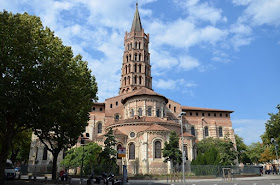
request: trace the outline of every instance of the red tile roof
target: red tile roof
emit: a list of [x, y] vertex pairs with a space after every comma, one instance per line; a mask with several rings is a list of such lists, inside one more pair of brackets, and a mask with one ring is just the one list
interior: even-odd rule
[[115, 129], [114, 131], [114, 135], [128, 135], [124, 133], [118, 129]]
[[190, 110], [203, 111], [221, 112], [227, 112], [231, 113], [235, 111], [227, 110], [216, 109], [206, 108], [195, 107], [185, 106], [181, 106], [182, 111], [183, 110], [188, 110], [186, 111]]
[[149, 95], [154, 96], [158, 96], [164, 98], [165, 102], [168, 103], [168, 99], [164, 96], [155, 92], [154, 91], [147, 88], [142, 88], [138, 90], [134, 93], [129, 96], [125, 97], [122, 101], [123, 104], [125, 104], [125, 102], [126, 102], [128, 98], [136, 96]]
[[170, 130], [162, 126], [157, 124], [153, 124], [153, 125], [147, 128], [146, 131], [170, 131]]
[[[191, 134], [186, 132], [185, 133], [184, 131], [183, 136], [186, 137], [196, 137]], [[180, 138], [182, 135], [182, 134], [180, 134]]]

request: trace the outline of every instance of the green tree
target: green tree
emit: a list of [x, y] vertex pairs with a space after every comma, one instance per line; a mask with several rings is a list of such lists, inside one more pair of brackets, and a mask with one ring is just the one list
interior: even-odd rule
[[[263, 135], [261, 136], [262, 140], [265, 145], [272, 145], [271, 149], [273, 154], [275, 154], [275, 147], [273, 143], [271, 143], [271, 138], [274, 138], [279, 145], [280, 143], [280, 108], [280, 104], [278, 104], [276, 108], [278, 109], [278, 113], [269, 113], [268, 115], [270, 116], [269, 120], [265, 123], [265, 131]], [[278, 154], [280, 150], [279, 151], [279, 146], [278, 149]]]
[[[102, 146], [101, 148], [98, 144], [91, 142], [93, 143], [89, 143], [84, 146], [84, 169], [83, 167], [84, 174], [90, 174], [93, 170], [99, 166], [98, 159], [99, 156], [102, 150]], [[75, 173], [77, 167], [81, 167], [82, 156], [83, 154], [83, 150], [82, 146], [79, 147], [70, 149], [70, 150], [66, 152], [66, 154], [65, 158], [61, 161], [60, 165], [66, 168], [71, 169], [75, 169]]]
[[249, 158], [250, 159], [252, 163], [257, 164], [260, 162], [260, 157], [262, 153], [263, 153], [265, 148], [263, 144], [259, 142], [255, 143], [251, 143], [253, 144], [249, 145], [246, 153]]
[[166, 162], [170, 161], [171, 163], [171, 169], [173, 170], [175, 165], [183, 163], [182, 162], [182, 153], [179, 149], [179, 138], [175, 131], [171, 131], [169, 137], [169, 142], [165, 142], [164, 146], [163, 151], [164, 162]]
[[198, 153], [196, 159], [192, 161], [192, 164], [199, 165], [219, 165], [217, 164], [224, 165], [229, 165], [233, 164], [237, 157], [237, 153], [232, 142], [228, 137], [227, 135], [222, 141], [222, 139], [214, 138], [207, 138], [202, 140], [197, 143], [197, 149]]
[[251, 161], [248, 156], [247, 154], [248, 146], [244, 143], [243, 138], [239, 136], [236, 134], [235, 133], [236, 145], [236, 146], [238, 154], [238, 161], [244, 164], [249, 163], [251, 163]]
[[[91, 72], [87, 67], [87, 63], [81, 60], [81, 56], [74, 57], [71, 48], [63, 45], [61, 40], [53, 35], [55, 34], [48, 28], [44, 28], [39, 17], [31, 16], [26, 13], [14, 15], [5, 11], [0, 13], [0, 36], [1, 40], [0, 53], [0, 100], [1, 104], [0, 111], [0, 124], [1, 128], [0, 135], [1, 144], [0, 157], [0, 173], [4, 174], [5, 164], [12, 141], [16, 134], [26, 129], [32, 128], [34, 132], [39, 138], [41, 142], [45, 144], [53, 156], [53, 164], [52, 179], [56, 178], [57, 155], [63, 148], [67, 148], [75, 144], [80, 133], [84, 131], [86, 125], [89, 118], [88, 110], [90, 110], [92, 99], [97, 99], [96, 95], [97, 89], [95, 78], [91, 76]], [[0, 183], [4, 181], [3, 175], [0, 175]]]
[[11, 146], [10, 155], [10, 159], [13, 163], [18, 162], [25, 164], [27, 164], [29, 158], [29, 154], [31, 141], [32, 131], [30, 130], [24, 130], [16, 135], [13, 140]]
[[117, 157], [117, 152], [115, 148], [116, 144], [115, 136], [113, 135], [113, 131], [111, 128], [105, 135], [106, 138], [104, 142], [104, 148], [102, 152], [100, 153], [99, 158], [99, 164], [100, 164], [98, 169], [96, 169], [99, 174], [103, 172], [111, 172], [116, 173], [118, 172], [117, 167], [117, 160], [116, 155]]

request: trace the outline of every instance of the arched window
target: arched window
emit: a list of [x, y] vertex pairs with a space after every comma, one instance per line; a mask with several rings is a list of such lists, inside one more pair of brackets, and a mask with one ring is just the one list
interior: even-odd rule
[[125, 66], [125, 72], [127, 75], [127, 66]]
[[127, 80], [128, 78], [128, 86], [130, 83], [130, 76], [128, 76]]
[[139, 61], [141, 61], [141, 52], [139, 55]]
[[137, 42], [135, 42], [135, 49], [137, 49]]
[[135, 76], [134, 79], [134, 84], [137, 84], [137, 76]]
[[208, 127], [206, 126], [204, 129], [205, 137], [208, 137], [209, 135]]
[[131, 65], [129, 63], [128, 68], [128, 73], [132, 72], [131, 71]]
[[[122, 147], [121, 143], [120, 145], [119, 143], [117, 146], [117, 151]], [[117, 159], [121, 159], [122, 158], [117, 155]]]
[[139, 49], [141, 49], [141, 42], [139, 42]]
[[134, 61], [137, 61], [137, 54], [135, 54], [134, 57]]
[[135, 144], [134, 143], [130, 143], [129, 146], [129, 159], [135, 159]]
[[142, 108], [139, 108], [138, 111], [138, 115], [141, 116], [142, 116]]
[[222, 127], [219, 127], [219, 137], [223, 137], [223, 132]]
[[41, 160], [47, 160], [47, 147], [44, 147], [43, 154], [43, 159]]
[[154, 144], [154, 148], [155, 158], [161, 158], [161, 142], [160, 141], [156, 141]]
[[98, 123], [98, 132], [96, 133], [102, 133], [102, 123]]
[[139, 64], [139, 73], [141, 73], [141, 64]]
[[124, 77], [124, 85], [126, 85], [126, 77]]
[[139, 84], [143, 83], [142, 82], [142, 79], [140, 75], [139, 77]]
[[131, 61], [131, 55], [129, 55], [129, 61]]
[[184, 145], [184, 149], [185, 155], [186, 160], [188, 160], [188, 149], [187, 145]]
[[137, 64], [134, 64], [134, 72], [137, 72]]
[[160, 117], [160, 109], [157, 109], [156, 112], [156, 116], [159, 117]]
[[195, 135], [195, 129], [193, 125], [191, 128], [191, 133], [194, 137]]
[[132, 49], [132, 43], [130, 43], [130, 49]]
[[152, 116], [152, 108], [150, 106], [147, 111], [147, 115], [150, 116]]
[[134, 115], [134, 109], [131, 109], [131, 117], [135, 116]]
[[119, 121], [119, 116], [120, 118], [119, 114], [116, 114], [115, 117], [115, 121]]
[[128, 56], [126, 56], [126, 62], [128, 62]]

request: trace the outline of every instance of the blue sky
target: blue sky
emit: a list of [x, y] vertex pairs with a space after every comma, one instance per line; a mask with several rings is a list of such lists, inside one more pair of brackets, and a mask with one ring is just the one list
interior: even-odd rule
[[[235, 133], [244, 138], [246, 144], [261, 141], [259, 136], [265, 131], [265, 122], [269, 118], [268, 113], [277, 112], [276, 105], [280, 103], [280, 85], [279, 81], [280, 57], [280, 0], [211, 0], [207, 1], [197, 0], [138, 0], [141, 20], [145, 32], [150, 34], [150, 48], [153, 82], [153, 89], [163, 95], [186, 106], [202, 107], [231, 110], [235, 111], [231, 116]], [[125, 31], [130, 31], [135, 9], [135, 0], [63, 0], [59, 1], [51, 0], [0, 0], [0, 8], [15, 13], [27, 12], [40, 17], [44, 25], [49, 27], [62, 39], [64, 44], [71, 46], [75, 54], [80, 53], [88, 63], [97, 79], [99, 90], [98, 96], [101, 102], [110, 97], [117, 95], [120, 83], [120, 79], [123, 50], [123, 42]]]

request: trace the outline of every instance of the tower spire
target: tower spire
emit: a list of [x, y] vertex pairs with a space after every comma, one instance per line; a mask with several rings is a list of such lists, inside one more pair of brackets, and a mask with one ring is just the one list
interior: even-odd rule
[[141, 21], [138, 9], [138, 2], [136, 2], [136, 10], [134, 15], [133, 24], [132, 22], [131, 32], [134, 28], [134, 32], [135, 31], [139, 32], [143, 30], [142, 29]]

